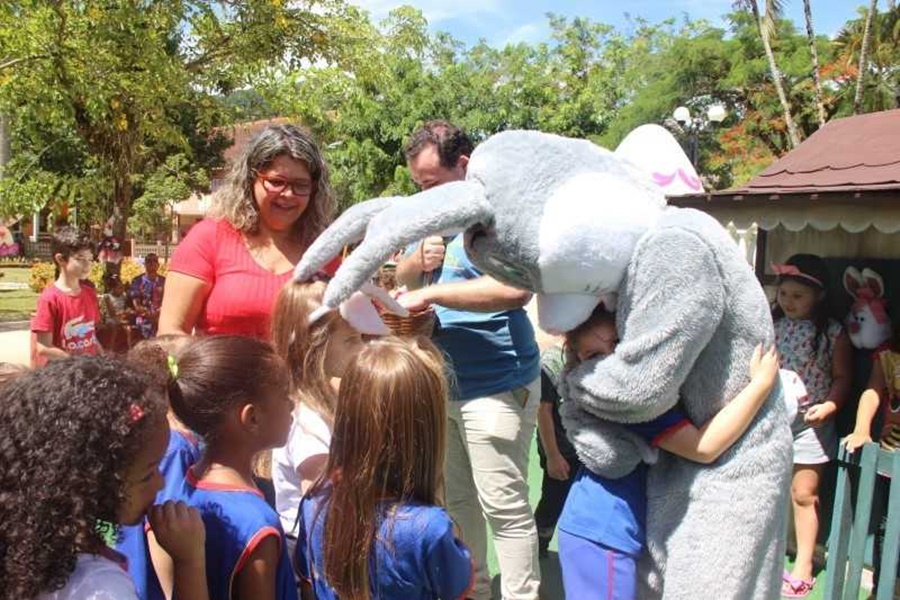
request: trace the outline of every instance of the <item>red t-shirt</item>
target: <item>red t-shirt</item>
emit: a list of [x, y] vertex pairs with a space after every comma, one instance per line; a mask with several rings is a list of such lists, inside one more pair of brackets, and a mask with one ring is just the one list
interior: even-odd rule
[[195, 328], [203, 334], [236, 334], [268, 339], [270, 318], [276, 298], [282, 287], [291, 280], [292, 270], [276, 275], [258, 265], [250, 253], [240, 232], [226, 221], [206, 219], [193, 226], [187, 236], [178, 246], [171, 260], [169, 270], [201, 279], [212, 286]]
[[73, 296], [52, 285], [44, 289], [38, 300], [36, 314], [31, 323], [31, 331], [37, 333], [52, 333], [53, 345], [73, 355], [86, 354], [92, 355], [99, 354], [100, 350], [96, 335], [96, 329], [101, 320], [97, 296], [94, 287], [82, 284], [79, 292]]

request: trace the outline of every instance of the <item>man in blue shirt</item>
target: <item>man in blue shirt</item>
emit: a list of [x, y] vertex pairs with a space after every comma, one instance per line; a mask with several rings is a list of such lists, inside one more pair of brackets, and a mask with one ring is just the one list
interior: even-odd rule
[[[433, 236], [411, 246], [397, 268], [397, 281], [411, 290], [399, 300], [413, 311], [434, 304], [439, 325], [434, 340], [451, 362], [455, 376], [455, 390], [448, 411], [450, 427], [445, 471], [447, 510], [460, 527], [462, 538], [472, 552], [476, 579], [472, 597], [480, 600], [492, 597], [486, 563], [487, 545], [485, 516], [490, 524], [501, 573], [501, 586], [503, 599], [537, 599], [540, 579], [537, 532], [528, 498], [527, 475], [530, 444], [534, 431], [540, 394], [540, 358], [531, 323], [523, 308], [530, 301], [531, 293], [510, 287], [482, 274], [469, 260], [463, 248], [463, 235], [445, 238]], [[464, 180], [472, 144], [465, 132], [445, 121], [430, 121], [414, 133], [404, 150], [413, 180], [423, 190], [452, 181]]]

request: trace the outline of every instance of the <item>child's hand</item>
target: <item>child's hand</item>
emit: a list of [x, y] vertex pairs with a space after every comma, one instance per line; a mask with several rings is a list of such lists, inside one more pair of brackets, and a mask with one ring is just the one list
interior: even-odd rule
[[804, 422], [814, 428], [821, 426], [836, 413], [837, 407], [835, 403], [831, 401], [827, 401], [811, 406], [804, 415]]
[[852, 452], [868, 443], [873, 441], [870, 435], [853, 432], [843, 440], [843, 444], [848, 452]]
[[197, 510], [180, 501], [168, 501], [163, 504], [152, 506], [148, 511], [148, 519], [154, 535], [160, 546], [171, 556], [174, 563], [180, 563], [201, 560], [205, 559], [205, 530], [203, 522]]
[[557, 453], [557, 454], [547, 457], [547, 472], [551, 478], [562, 481], [568, 480], [570, 477], [571, 468], [569, 464], [562, 455]]
[[750, 374], [752, 379], [770, 386], [773, 384], [779, 368], [779, 357], [773, 344], [765, 353], [763, 353], [761, 344], [756, 346], [750, 364]]

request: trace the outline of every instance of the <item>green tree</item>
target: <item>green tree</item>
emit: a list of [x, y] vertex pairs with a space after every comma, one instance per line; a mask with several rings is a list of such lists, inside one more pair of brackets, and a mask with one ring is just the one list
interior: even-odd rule
[[[331, 26], [344, 18], [339, 2], [300, 8], [279, 0], [250, 0], [243, 2], [195, 0], [85, 1], [22, 0], [3, 4], [0, 13], [0, 113], [14, 115], [13, 160], [5, 171], [13, 183], [4, 182], [4, 213], [59, 199], [63, 182], [81, 180], [69, 189], [99, 188], [99, 212], [116, 216], [117, 234], [123, 234], [135, 200], [143, 191], [142, 185], [173, 154], [184, 155], [186, 173], [213, 165], [222, 144], [211, 135], [215, 127], [230, 121], [229, 109], [215, 97], [251, 84], [272, 65], [300, 65], [304, 61], [332, 57], [337, 43]], [[60, 136], [77, 141], [69, 159], [61, 162], [42, 149], [56, 145]], [[41, 188], [41, 197], [22, 197], [31, 178], [56, 182]], [[91, 205], [79, 191], [68, 197], [74, 206]]]

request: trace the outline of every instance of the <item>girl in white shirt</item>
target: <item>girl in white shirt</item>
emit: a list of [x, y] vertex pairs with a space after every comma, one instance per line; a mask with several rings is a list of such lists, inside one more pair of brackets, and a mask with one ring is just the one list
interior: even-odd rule
[[342, 317], [341, 311], [332, 311], [322, 308], [322, 299], [326, 286], [321, 280], [308, 283], [288, 283], [278, 295], [272, 319], [272, 339], [277, 351], [289, 366], [296, 407], [287, 445], [272, 452], [272, 476], [276, 497], [276, 508], [289, 541], [289, 549], [293, 555], [293, 542], [296, 538], [297, 512], [302, 496], [324, 471], [328, 458], [339, 379], [350, 362], [357, 356], [363, 345], [362, 335]]

